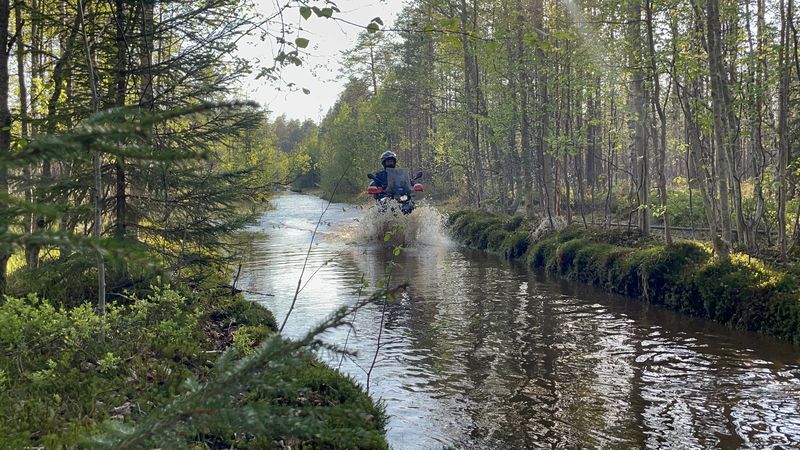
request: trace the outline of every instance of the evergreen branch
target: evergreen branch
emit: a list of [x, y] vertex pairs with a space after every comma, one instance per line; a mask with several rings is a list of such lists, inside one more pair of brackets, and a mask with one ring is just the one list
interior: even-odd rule
[[[187, 391], [160, 410], [155, 411], [134, 425], [128, 425], [107, 421], [104, 425], [104, 433], [91, 437], [88, 442], [98, 448], [133, 449], [160, 447], [187, 448], [198, 432], [226, 424], [236, 424], [255, 431], [301, 435], [325, 433], [325, 429], [320, 426], [320, 415], [345, 414], [349, 411], [332, 411], [328, 408], [318, 411], [283, 405], [247, 397], [257, 392], [277, 393], [288, 381], [284, 378], [306, 362], [310, 351], [322, 348], [340, 351], [336, 348], [326, 345], [321, 341], [321, 336], [331, 329], [351, 325], [347, 319], [353, 312], [390, 294], [389, 290], [381, 290], [350, 308], [341, 307], [298, 340], [287, 340], [277, 333], [264, 341], [253, 355], [241, 357], [233, 350], [226, 351], [218, 360], [208, 382], [200, 383], [194, 379], [187, 380], [185, 386]], [[327, 430], [335, 434], [337, 430]]]

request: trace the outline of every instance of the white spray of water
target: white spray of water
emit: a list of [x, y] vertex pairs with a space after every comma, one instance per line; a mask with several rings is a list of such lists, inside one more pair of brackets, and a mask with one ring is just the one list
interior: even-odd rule
[[[445, 226], [445, 218], [435, 207], [421, 202], [410, 215], [401, 214], [396, 204], [391, 206], [388, 210], [384, 211], [376, 207], [369, 208], [351, 224], [344, 227], [337, 233], [338, 237], [343, 238], [348, 242], [358, 244], [367, 243], [384, 242], [388, 245], [410, 247], [434, 246], [439, 247], [451, 245]], [[393, 206], [397, 213], [392, 211]]]

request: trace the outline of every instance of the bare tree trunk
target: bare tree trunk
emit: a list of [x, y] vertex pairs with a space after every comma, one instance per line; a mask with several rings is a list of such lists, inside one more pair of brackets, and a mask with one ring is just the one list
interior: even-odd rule
[[[729, 213], [728, 195], [727, 190], [729, 181], [732, 188], [734, 211], [738, 230], [740, 234], [737, 238], [742, 241], [746, 247], [750, 248], [754, 243], [750, 241], [750, 233], [744, 217], [742, 202], [741, 182], [736, 166], [736, 154], [738, 147], [738, 127], [727, 82], [726, 69], [723, 59], [723, 46], [719, 0], [708, 0], [706, 6], [707, 32], [707, 49], [709, 63], [712, 98], [712, 105], [715, 128], [715, 143], [720, 156], [720, 169], [726, 173], [719, 173], [720, 183], [720, 193], [723, 212], [723, 226], [729, 231], [726, 235], [731, 235]], [[727, 216], [724, 209], [728, 210]], [[723, 187], [723, 178], [725, 183]]]
[[[376, 66], [374, 52], [374, 42], [372, 38], [368, 38], [368, 43], [370, 63], [370, 71], [371, 79], [373, 90], [373, 95], [377, 97], [378, 90], [377, 81]], [[152, 19], [152, 9], [151, 11], [151, 21]], [[146, 36], [145, 39], [146, 42]]]
[[640, 0], [635, 0], [630, 7], [630, 15], [629, 36], [632, 48], [631, 65], [634, 71], [632, 76], [630, 102], [635, 117], [633, 123], [633, 154], [637, 157], [633, 165], [637, 166], [636, 175], [636, 196], [638, 204], [639, 229], [643, 236], [649, 236], [650, 232], [649, 185], [650, 187], [648, 144], [648, 127], [647, 111], [648, 97], [644, 87], [644, 78], [642, 54], [643, 47], [641, 33], [641, 24], [642, 8]]
[[[95, 191], [94, 196], [95, 200], [94, 211], [94, 238], [99, 241], [102, 237], [102, 217], [103, 207], [102, 170], [102, 156], [99, 150], [94, 150], [94, 161]], [[87, 60], [87, 69], [89, 76], [89, 81], [91, 96], [92, 112], [99, 112], [99, 100], [93, 65], [91, 52], [86, 27], [84, 4], [82, 0], [79, 0], [78, 7], [78, 15], [80, 22], [80, 28], [83, 35], [84, 46]], [[105, 278], [105, 263], [102, 253], [98, 251], [97, 256], [98, 280], [98, 311], [100, 315], [105, 315], [105, 293], [106, 289]]]
[[[11, 127], [12, 121], [9, 106], [9, 30], [10, 8], [9, 0], [0, 0], [0, 159], [6, 158], [10, 151]], [[6, 243], [0, 243], [0, 294], [5, 293], [7, 284], [7, 265], [11, 255], [11, 246]], [[0, 195], [8, 196], [9, 192], [8, 169], [4, 161], [0, 161]], [[9, 222], [13, 219], [3, 205], [0, 209], [0, 236], [8, 231]]]
[[652, 0], [646, 0], [646, 17], [648, 45], [650, 60], [651, 72], [654, 90], [652, 100], [653, 105], [657, 113], [660, 127], [657, 130], [654, 126], [655, 137], [653, 140], [656, 144], [656, 153], [657, 161], [656, 165], [658, 172], [658, 185], [660, 204], [662, 211], [664, 227], [664, 236], [665, 240], [668, 245], [672, 244], [672, 238], [667, 207], [666, 164], [666, 152], [667, 120], [665, 112], [661, 102], [661, 95], [660, 74], [657, 67], [655, 45], [654, 41]]
[[[478, 111], [478, 76], [475, 57], [471, 42], [467, 33], [472, 29], [471, 18], [466, 0], [460, 0], [461, 40], [463, 51], [464, 75], [464, 93], [467, 118], [467, 132], [468, 152], [472, 155], [474, 167], [474, 185], [473, 192], [475, 204], [479, 209], [482, 205], [483, 171], [483, 163], [480, 153], [479, 134], [477, 117]], [[477, 13], [473, 10], [473, 15]]]
[[[22, 140], [28, 140], [30, 135], [27, 84], [25, 78], [25, 72], [24, 23], [22, 15], [22, 3], [18, 3], [15, 8], [16, 55], [17, 63], [17, 76], [19, 95], [21, 134]], [[24, 190], [25, 201], [29, 203], [33, 200], [32, 176], [30, 168], [27, 164], [23, 170], [24, 181], [25, 185]], [[30, 245], [25, 245], [25, 252], [26, 265], [31, 268], [38, 266], [38, 249], [34, 252], [34, 248]], [[34, 221], [35, 215], [31, 213], [26, 213], [25, 218], [24, 229], [26, 233], [31, 233], [35, 230]]]
[[153, 37], [154, 29], [154, 12], [155, 2], [149, 1], [142, 4], [142, 34], [140, 46], [140, 98], [140, 107], [150, 110], [153, 110], [154, 92], [154, 82], [152, 74], [154, 45]]
[[[697, 120], [697, 113], [691, 100], [701, 98], [698, 80], [692, 80], [690, 86], [686, 87], [682, 86], [675, 71], [675, 64], [679, 50], [677, 46], [678, 30], [677, 19], [673, 18], [670, 23], [672, 42], [672, 51], [671, 70], [676, 94], [683, 113], [688, 145], [688, 151], [694, 166], [700, 187], [700, 192], [707, 224], [709, 229], [715, 255], [720, 258], [725, 259], [729, 257], [729, 242], [718, 235], [721, 224], [720, 209], [715, 192], [716, 185], [713, 174], [714, 158], [711, 150], [702, 136], [701, 127]], [[695, 24], [695, 32], [700, 30], [699, 16]], [[688, 170], [686, 176], [690, 176]]]
[[730, 95], [726, 84], [722, 56], [719, 8], [718, 0], [707, 0], [706, 7], [706, 44], [708, 56], [714, 121], [714, 144], [716, 155], [716, 162], [722, 220], [723, 238], [729, 242], [733, 242], [730, 214], [729, 182], [735, 177], [732, 158], [734, 144], [731, 139], [728, 109], [730, 105], [728, 101]]
[[778, 224], [780, 251], [782, 260], [786, 261], [788, 248], [786, 226], [787, 178], [787, 168], [789, 161], [789, 84], [791, 64], [789, 60], [789, 25], [792, 20], [792, 0], [788, 0], [788, 6], [781, 0], [781, 43], [782, 47], [779, 59], [780, 76], [778, 133], [779, 137], [779, 147], [777, 163], [778, 175]]
[[[523, 23], [522, 14], [519, 10], [516, 14], [516, 23], [517, 29], [515, 42], [509, 44], [508, 53], [508, 64], [510, 76], [509, 84], [511, 107], [510, 127], [508, 135], [509, 165], [509, 175], [514, 198], [507, 212], [512, 215], [516, 213], [523, 195], [525, 195], [526, 214], [529, 218], [532, 211], [532, 184], [528, 190], [526, 182], [532, 169], [529, 161], [523, 166], [522, 160], [529, 160], [527, 156], [520, 156], [520, 151], [527, 151], [525, 144], [517, 146], [517, 130], [527, 126], [520, 117], [519, 108], [527, 108], [527, 91], [527, 82], [525, 81], [522, 60], [524, 42], [521, 24]], [[526, 138], [527, 128], [524, 133], [520, 130], [521, 139]], [[518, 103], [523, 103], [523, 107]]]
[[[551, 110], [549, 100], [547, 66], [545, 62], [545, 55], [542, 45], [536, 45], [535, 52], [535, 70], [536, 83], [538, 119], [538, 126], [535, 149], [538, 162], [543, 196], [541, 200], [545, 216], [547, 217], [551, 227], [554, 226], [553, 216], [557, 214], [556, 200], [556, 167], [555, 160], [548, 152], [548, 144], [549, 122]], [[532, 0], [532, 20], [533, 26], [540, 40], [548, 39], [544, 28], [544, 15], [543, 0]]]
[[[127, 50], [128, 44], [126, 40], [125, 4], [124, 0], [115, 0], [114, 18], [116, 30], [116, 42], [117, 52], [115, 66], [115, 82], [116, 86], [115, 105], [119, 107], [124, 107], [126, 102], [127, 86]], [[127, 225], [126, 216], [127, 210], [126, 177], [125, 159], [121, 156], [117, 156], [114, 165], [116, 178], [115, 195], [115, 215], [114, 234], [117, 239], [125, 239]]]

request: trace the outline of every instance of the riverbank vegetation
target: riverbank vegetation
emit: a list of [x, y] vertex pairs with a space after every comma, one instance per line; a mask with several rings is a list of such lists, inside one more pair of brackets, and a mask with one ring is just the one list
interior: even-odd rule
[[[308, 41], [292, 40], [278, 17], [262, 17], [244, 0], [184, 1], [0, 1], [0, 79], [0, 295], [0, 428], [8, 448], [225, 448], [340, 447], [385, 448], [383, 411], [352, 380], [325, 366], [312, 355], [322, 345], [317, 336], [325, 327], [343, 325], [337, 316], [302, 341], [283, 340], [269, 311], [244, 299], [232, 281], [231, 266], [243, 249], [236, 236], [265, 206], [270, 192], [308, 171], [308, 161], [289, 149], [317, 128], [314, 124], [269, 117], [257, 104], [238, 100], [237, 83], [253, 71], [277, 81], [282, 65], [300, 63], [299, 51]], [[231, 53], [237, 42], [256, 31], [285, 40], [276, 59], [257, 67]]]
[[643, 236], [636, 230], [607, 230], [595, 227], [587, 228], [576, 224], [557, 231], [534, 230], [530, 223], [519, 216], [496, 215], [472, 211], [460, 211], [450, 215], [448, 222], [456, 239], [468, 246], [500, 254], [509, 259], [522, 261], [532, 268], [541, 269], [568, 279], [591, 284], [607, 291], [637, 298], [687, 314], [717, 321], [736, 328], [768, 334], [800, 344], [800, 292], [797, 271], [781, 271], [745, 254], [734, 254], [726, 259], [715, 258], [709, 245], [700, 242], [679, 240], [668, 244]]
[[[199, 445], [203, 448], [280, 448], [282, 443], [293, 445], [384, 448], [384, 414], [355, 382], [318, 361], [312, 354], [312, 341], [300, 346], [281, 339], [271, 312], [231, 291], [226, 273], [205, 274], [199, 282], [149, 287], [148, 292], [130, 293], [109, 305], [101, 317], [88, 302], [66, 309], [33, 294], [23, 298], [7, 297], [0, 307], [0, 341], [4, 345], [0, 366], [0, 426], [8, 448], [76, 446], [80, 444], [103, 448], [149, 448], [160, 444], [175, 448]], [[244, 370], [240, 366], [260, 357], [261, 365]], [[216, 397], [201, 392], [217, 390], [223, 383], [227, 391]], [[176, 404], [182, 404], [181, 417], [174, 417]], [[233, 380], [227, 370], [236, 370]]]

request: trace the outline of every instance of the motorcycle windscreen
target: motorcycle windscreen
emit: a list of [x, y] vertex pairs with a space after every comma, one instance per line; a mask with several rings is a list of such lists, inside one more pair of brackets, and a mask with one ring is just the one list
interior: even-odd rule
[[386, 192], [390, 194], [406, 194], [411, 193], [413, 189], [410, 183], [410, 173], [407, 169], [387, 168], [387, 187]]

